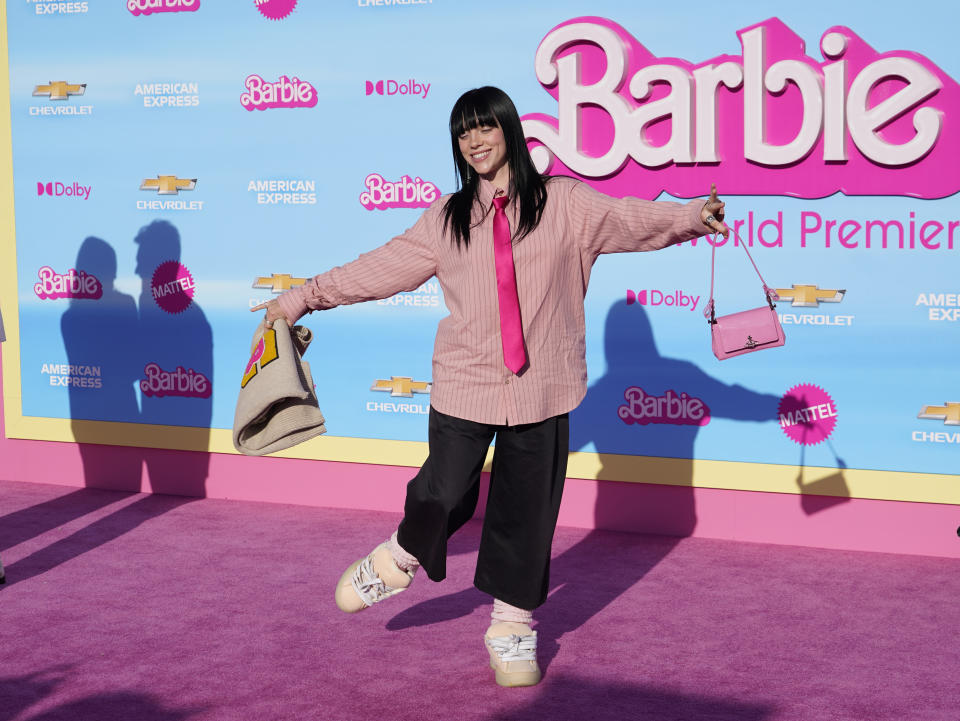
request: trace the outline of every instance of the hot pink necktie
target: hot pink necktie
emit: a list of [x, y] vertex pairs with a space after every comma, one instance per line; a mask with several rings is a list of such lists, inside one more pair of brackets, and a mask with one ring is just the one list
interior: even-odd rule
[[504, 208], [508, 202], [508, 197], [503, 195], [492, 199], [496, 210], [493, 221], [494, 252], [503, 353], [505, 365], [516, 375], [526, 363], [526, 354], [524, 348], [521, 320], [509, 224]]

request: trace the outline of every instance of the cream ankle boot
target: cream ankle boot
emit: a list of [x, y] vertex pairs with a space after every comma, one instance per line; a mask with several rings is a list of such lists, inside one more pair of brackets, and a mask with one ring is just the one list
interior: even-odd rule
[[541, 678], [541, 673], [536, 660], [536, 645], [537, 633], [526, 624], [511, 622], [494, 622], [485, 633], [485, 640], [490, 656], [490, 665], [495, 671], [496, 682], [501, 686], [510, 687], [531, 686], [537, 684]]
[[338, 608], [349, 613], [355, 613], [406, 589], [413, 580], [414, 572], [401, 570], [393, 560], [391, 553], [385, 542], [376, 547], [368, 556], [353, 563], [342, 575], [335, 591], [335, 598]]

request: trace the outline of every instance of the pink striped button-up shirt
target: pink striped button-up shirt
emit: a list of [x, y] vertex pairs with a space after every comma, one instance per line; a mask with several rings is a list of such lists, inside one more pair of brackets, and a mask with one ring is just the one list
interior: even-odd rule
[[[482, 180], [468, 248], [459, 249], [444, 230], [442, 212], [446, 196], [429, 207], [410, 230], [349, 263], [314, 277], [304, 285], [287, 291], [277, 298], [286, 316], [294, 321], [307, 312], [381, 298], [417, 288], [434, 275], [440, 283], [449, 314], [439, 322], [434, 348], [431, 405], [442, 413], [481, 423], [516, 425], [535, 422], [573, 410], [586, 394], [584, 299], [593, 263], [601, 253], [657, 250], [710, 232], [699, 219], [704, 200], [681, 203], [610, 198], [573, 179], [558, 176], [547, 181], [548, 197], [540, 225], [513, 247], [524, 338], [529, 364], [516, 376], [503, 363], [493, 245], [492, 212], [493, 185]], [[513, 203], [507, 206], [511, 229], [517, 226]]]

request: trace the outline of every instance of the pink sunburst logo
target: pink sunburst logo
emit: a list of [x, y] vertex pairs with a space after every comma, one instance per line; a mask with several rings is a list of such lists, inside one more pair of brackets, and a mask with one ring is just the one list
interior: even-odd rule
[[291, 14], [297, 5], [297, 0], [255, 0], [255, 4], [260, 13], [265, 17], [272, 20], [280, 20], [285, 18]]
[[835, 402], [825, 390], [814, 384], [798, 384], [789, 390], [781, 399], [778, 409], [778, 416], [782, 430], [794, 442], [804, 445], [815, 445], [825, 440], [832, 434], [837, 422], [837, 410]]

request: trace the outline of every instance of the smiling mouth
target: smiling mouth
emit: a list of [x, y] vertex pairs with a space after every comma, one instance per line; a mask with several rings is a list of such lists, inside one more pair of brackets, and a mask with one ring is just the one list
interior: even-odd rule
[[481, 161], [487, 158], [492, 151], [488, 150], [478, 153], [471, 154], [471, 158], [475, 161]]

